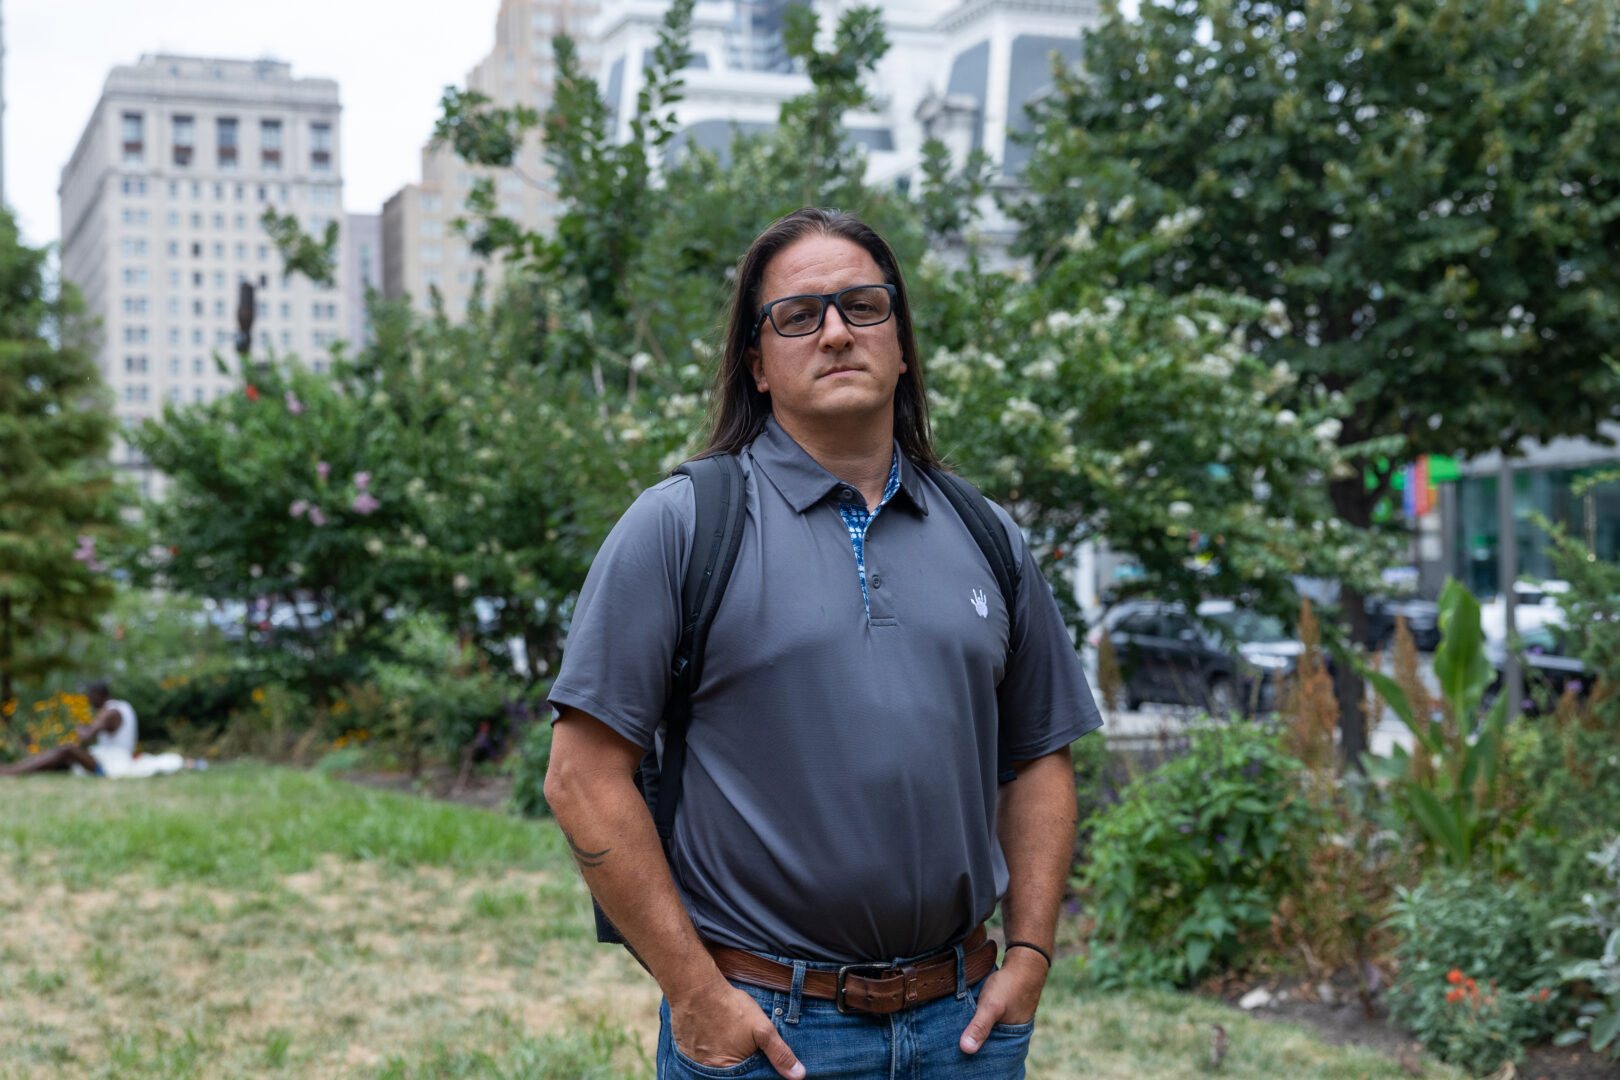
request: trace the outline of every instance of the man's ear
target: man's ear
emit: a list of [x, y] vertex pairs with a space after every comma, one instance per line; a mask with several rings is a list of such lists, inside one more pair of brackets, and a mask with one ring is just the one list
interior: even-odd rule
[[757, 390], [762, 393], [769, 393], [769, 387], [763, 371], [763, 362], [761, 352], [758, 346], [751, 346], [745, 351], [744, 359], [754, 380]]

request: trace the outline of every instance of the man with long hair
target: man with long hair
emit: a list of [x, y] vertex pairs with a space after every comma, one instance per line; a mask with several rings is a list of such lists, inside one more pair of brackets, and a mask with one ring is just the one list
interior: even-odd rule
[[[1053, 597], [1012, 518], [993, 510], [1018, 560], [1014, 603], [1005, 603], [987, 554], [942, 490], [905, 286], [890, 247], [850, 214], [807, 207], [770, 225], [742, 259], [711, 402], [709, 454], [737, 454], [744, 476], [746, 514], [738, 558], [709, 634], [686, 741], [682, 800], [666, 850], [632, 775], [656, 742], [681, 626], [681, 588], [695, 536], [692, 481], [678, 474], [642, 494], [604, 542], [580, 595], [551, 701], [558, 711], [545, 794], [595, 897], [664, 992], [656, 1067], [662, 1077], [1021, 1078], [1074, 842], [1076, 806], [1068, 744], [1101, 722]], [[983, 923], [1000, 901], [1007, 947], [1001, 967]], [[1002, 746], [1017, 778], [997, 768]]]

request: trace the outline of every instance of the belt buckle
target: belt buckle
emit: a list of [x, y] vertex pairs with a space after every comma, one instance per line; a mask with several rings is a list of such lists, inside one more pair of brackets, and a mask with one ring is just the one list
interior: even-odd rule
[[853, 971], [857, 973], [874, 972], [880, 978], [884, 973], [898, 972], [891, 964], [881, 963], [854, 963], [841, 966], [837, 971], [835, 983], [835, 1005], [838, 1012], [844, 1015], [853, 1015], [857, 1013], [872, 1015], [869, 1010], [848, 1007], [845, 1000], [847, 976]]

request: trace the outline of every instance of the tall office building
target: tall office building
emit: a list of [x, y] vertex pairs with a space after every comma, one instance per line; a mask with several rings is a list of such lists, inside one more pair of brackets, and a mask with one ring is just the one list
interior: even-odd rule
[[[252, 356], [256, 361], [297, 357], [321, 371], [330, 345], [346, 334], [346, 305], [342, 290], [283, 275], [281, 259], [258, 221], [266, 208], [296, 215], [308, 231], [319, 234], [330, 220], [342, 221], [339, 86], [331, 79], [293, 77], [289, 63], [144, 54], [135, 65], [114, 67], [71, 159], [61, 172], [61, 275], [82, 289], [89, 312], [102, 323], [99, 365], [116, 398], [117, 416], [128, 424], [161, 414], [162, 405], [209, 401], [238, 388], [235, 348], [239, 283], [255, 284], [257, 305]], [[114, 452], [148, 491], [154, 479], [133, 452], [121, 445]], [[228, 374], [218, 371], [215, 356], [224, 358]]]
[[[452, 223], [466, 213], [465, 201], [476, 179], [493, 178], [499, 212], [532, 230], [546, 230], [558, 214], [558, 204], [537, 131], [525, 139], [512, 168], [492, 169], [470, 166], [449, 147], [430, 141], [422, 151], [421, 181], [404, 186], [385, 203], [382, 214], [383, 293], [390, 297], [409, 296], [417, 310], [430, 310], [430, 292], [437, 289], [451, 318], [461, 317], [480, 273], [492, 291], [498, 284], [499, 266], [474, 254]], [[586, 32], [598, 9], [595, 0], [503, 0], [497, 17], [495, 49], [467, 76], [466, 88], [486, 95], [498, 106], [527, 105], [543, 112], [550, 103], [555, 80], [552, 37], [565, 32], [577, 41], [579, 58], [587, 71], [595, 69], [595, 49]]]
[[346, 334], [352, 353], [371, 341], [372, 337], [366, 298], [370, 291], [382, 292], [382, 264], [381, 219], [379, 214], [347, 213], [341, 233], [344, 300], [348, 318]]

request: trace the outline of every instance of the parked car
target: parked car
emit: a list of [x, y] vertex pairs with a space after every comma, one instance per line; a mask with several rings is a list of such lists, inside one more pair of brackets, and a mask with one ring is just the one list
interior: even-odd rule
[[[1549, 622], [1525, 631], [1520, 637], [1523, 647], [1521, 655], [1525, 695], [1522, 711], [1533, 714], [1553, 705], [1569, 688], [1582, 695], [1589, 691], [1596, 676], [1575, 654], [1575, 646], [1567, 627]], [[1500, 692], [1505, 669], [1506, 649], [1502, 641], [1487, 639], [1486, 652], [1497, 675], [1487, 692], [1487, 699], [1493, 701]]]
[[1397, 621], [1404, 616], [1417, 649], [1422, 652], [1433, 652], [1438, 646], [1440, 639], [1438, 620], [1439, 608], [1435, 602], [1411, 597], [1387, 596], [1378, 595], [1367, 598], [1365, 606], [1367, 617], [1366, 648], [1375, 651], [1387, 649], [1393, 643]]
[[1189, 616], [1183, 605], [1152, 601], [1130, 601], [1112, 607], [1090, 639], [1093, 647], [1100, 643], [1100, 634], [1108, 633], [1119, 663], [1129, 709], [1148, 701], [1202, 708], [1215, 716], [1269, 711], [1277, 707], [1277, 684], [1293, 674], [1304, 651], [1303, 643], [1288, 633], [1280, 620], [1222, 601], [1205, 601]]

